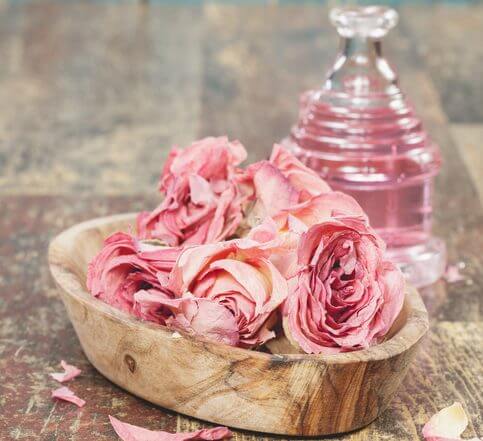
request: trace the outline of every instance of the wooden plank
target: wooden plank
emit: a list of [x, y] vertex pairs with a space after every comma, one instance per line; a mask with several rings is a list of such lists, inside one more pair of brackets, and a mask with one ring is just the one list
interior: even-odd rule
[[451, 124], [451, 131], [454, 141], [460, 152], [474, 184], [478, 192], [479, 195], [480, 205], [483, 201], [483, 149], [481, 148], [483, 143], [483, 125], [479, 124]]
[[62, 3], [46, 1], [40, 4], [26, 2], [12, 5], [0, 17], [0, 57], [3, 61], [0, 71], [0, 137], [3, 141], [0, 156], [0, 191], [6, 193], [31, 193], [89, 191], [123, 194], [137, 192], [154, 192], [155, 184], [168, 150], [175, 143], [184, 144], [196, 138], [200, 111], [199, 84], [201, 63], [199, 7], [194, 6], [187, 8], [158, 4], [148, 6], [135, 2], [119, 7], [112, 3]]
[[428, 5], [407, 4], [400, 6], [401, 26], [414, 41], [414, 51], [423, 59], [429, 74], [440, 92], [443, 106], [445, 111], [452, 122], [465, 123], [480, 123], [483, 119], [483, 89], [481, 85], [481, 79], [483, 75], [483, 47], [481, 43], [483, 39], [483, 5], [476, 2], [471, 4], [463, 2], [450, 4], [439, 3], [428, 7]]

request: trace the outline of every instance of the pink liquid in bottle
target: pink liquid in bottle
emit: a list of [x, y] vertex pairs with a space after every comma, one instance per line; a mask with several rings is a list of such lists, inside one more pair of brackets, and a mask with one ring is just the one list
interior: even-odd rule
[[392, 9], [372, 6], [335, 9], [331, 11], [331, 20], [341, 36], [341, 49], [323, 87], [303, 94], [301, 98], [299, 120], [283, 143], [288, 147], [306, 164], [319, 172], [334, 190], [343, 191], [355, 197], [369, 215], [371, 224], [382, 236], [388, 244], [388, 257], [397, 262], [414, 285], [421, 286], [433, 282], [439, 278], [445, 267], [445, 250], [443, 241], [431, 236], [431, 229], [433, 180], [441, 165], [439, 149], [430, 139], [421, 122], [399, 88], [396, 75], [382, 55], [381, 39], [397, 22], [397, 13]]

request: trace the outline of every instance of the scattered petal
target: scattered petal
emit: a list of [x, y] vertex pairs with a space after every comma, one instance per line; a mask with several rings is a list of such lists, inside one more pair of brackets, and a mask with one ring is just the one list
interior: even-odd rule
[[111, 416], [109, 416], [111, 424], [118, 436], [124, 441], [189, 441], [204, 440], [213, 441], [227, 439], [232, 437], [231, 431], [225, 427], [217, 427], [210, 429], [201, 429], [193, 432], [179, 433], [171, 433], [163, 431], [154, 431], [126, 423], [122, 422]]
[[[430, 418], [423, 428], [422, 431], [423, 436], [426, 441], [455, 441], [462, 440], [460, 436], [464, 431], [468, 424], [468, 419], [460, 402], [455, 402], [454, 404], [441, 410]], [[467, 441], [478, 441], [478, 438], [474, 438]]]
[[448, 265], [448, 266], [444, 275], [445, 280], [449, 283], [456, 283], [465, 280], [465, 276], [460, 272], [460, 265]]
[[78, 406], [78, 407], [82, 407], [84, 406], [86, 402], [82, 399], [75, 395], [74, 392], [67, 387], [64, 386], [52, 391], [52, 398], [54, 398], [70, 402]]
[[74, 366], [67, 363], [63, 360], [62, 359], [61, 364], [61, 365], [65, 372], [57, 373], [51, 373], [50, 376], [57, 381], [62, 383], [65, 382], [69, 381], [74, 378], [78, 376], [81, 372], [82, 371], [75, 366]]
[[176, 331], [172, 333], [171, 338], [175, 339], [179, 339], [183, 337], [182, 336], [179, 332]]

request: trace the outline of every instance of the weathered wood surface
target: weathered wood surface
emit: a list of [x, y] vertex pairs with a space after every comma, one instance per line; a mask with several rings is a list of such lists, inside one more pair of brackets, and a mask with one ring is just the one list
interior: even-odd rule
[[175, 338], [169, 329], [134, 319], [94, 298], [86, 289], [87, 265], [101, 248], [104, 240], [115, 231], [132, 231], [135, 227], [135, 214], [123, 214], [93, 219], [73, 226], [56, 237], [49, 246], [49, 267], [60, 290], [62, 299], [86, 356], [96, 369], [113, 382], [140, 397], [169, 409], [221, 425], [274, 434], [316, 436], [346, 432], [366, 426], [384, 411], [404, 378], [428, 327], [428, 315], [419, 293], [408, 285], [402, 310], [384, 342], [361, 351], [325, 356], [286, 353], [270, 347], [271, 354], [203, 341], [184, 335]]
[[[148, 6], [134, 3], [4, 2], [0, 2], [0, 242], [0, 439], [83, 440], [117, 440], [106, 416], [110, 414], [134, 424], [169, 430], [186, 430], [206, 425], [152, 405], [125, 392], [107, 381], [92, 368], [83, 354], [47, 271], [46, 254], [48, 241], [65, 227], [92, 217], [152, 207], [156, 201], [155, 182], [168, 146], [205, 135], [226, 133], [242, 140], [250, 150], [251, 159], [262, 157], [270, 148], [271, 142], [285, 135], [296, 114], [297, 94], [320, 81], [337, 42], [327, 20], [327, 6], [312, 4], [170, 6], [157, 1]], [[418, 440], [423, 423], [438, 409], [459, 399], [468, 411], [472, 423], [465, 436], [483, 435], [482, 407], [482, 360], [483, 226], [482, 205], [476, 188], [481, 188], [483, 175], [474, 172], [476, 150], [481, 150], [479, 133], [472, 139], [464, 124], [481, 130], [483, 91], [482, 77], [483, 5], [413, 5], [402, 7], [400, 26], [389, 35], [386, 47], [402, 76], [402, 82], [442, 148], [445, 163], [437, 183], [435, 231], [446, 238], [451, 263], [464, 262], [466, 281], [448, 285], [444, 281], [422, 291], [433, 326], [399, 392], [382, 416], [364, 430], [332, 439], [357, 440]], [[84, 372], [70, 387], [89, 402], [81, 411], [67, 404], [51, 402], [49, 391], [57, 385], [46, 374], [55, 371], [61, 358], [80, 366]], [[254, 434], [236, 432], [235, 440], [272, 439]]]

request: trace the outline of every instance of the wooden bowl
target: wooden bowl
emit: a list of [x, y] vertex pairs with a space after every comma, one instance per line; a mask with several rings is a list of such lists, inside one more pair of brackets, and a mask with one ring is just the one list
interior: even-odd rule
[[374, 420], [387, 406], [405, 375], [419, 343], [428, 328], [427, 312], [417, 291], [411, 288], [407, 290], [403, 309], [387, 340], [379, 345], [360, 351], [327, 356], [299, 354], [272, 354], [203, 341], [184, 335], [180, 337], [165, 327], [141, 321], [113, 308], [90, 295], [86, 289], [86, 273], [88, 262], [101, 248], [104, 238], [115, 231], [129, 231], [134, 221], [134, 214], [125, 214], [91, 220], [77, 225], [63, 232], [52, 241], [49, 251], [50, 269], [61, 292], [61, 296], [86, 356], [99, 372], [122, 388], [153, 403], [178, 412], [215, 423], [242, 429], [288, 435], [316, 436], [349, 431], [365, 426]]

